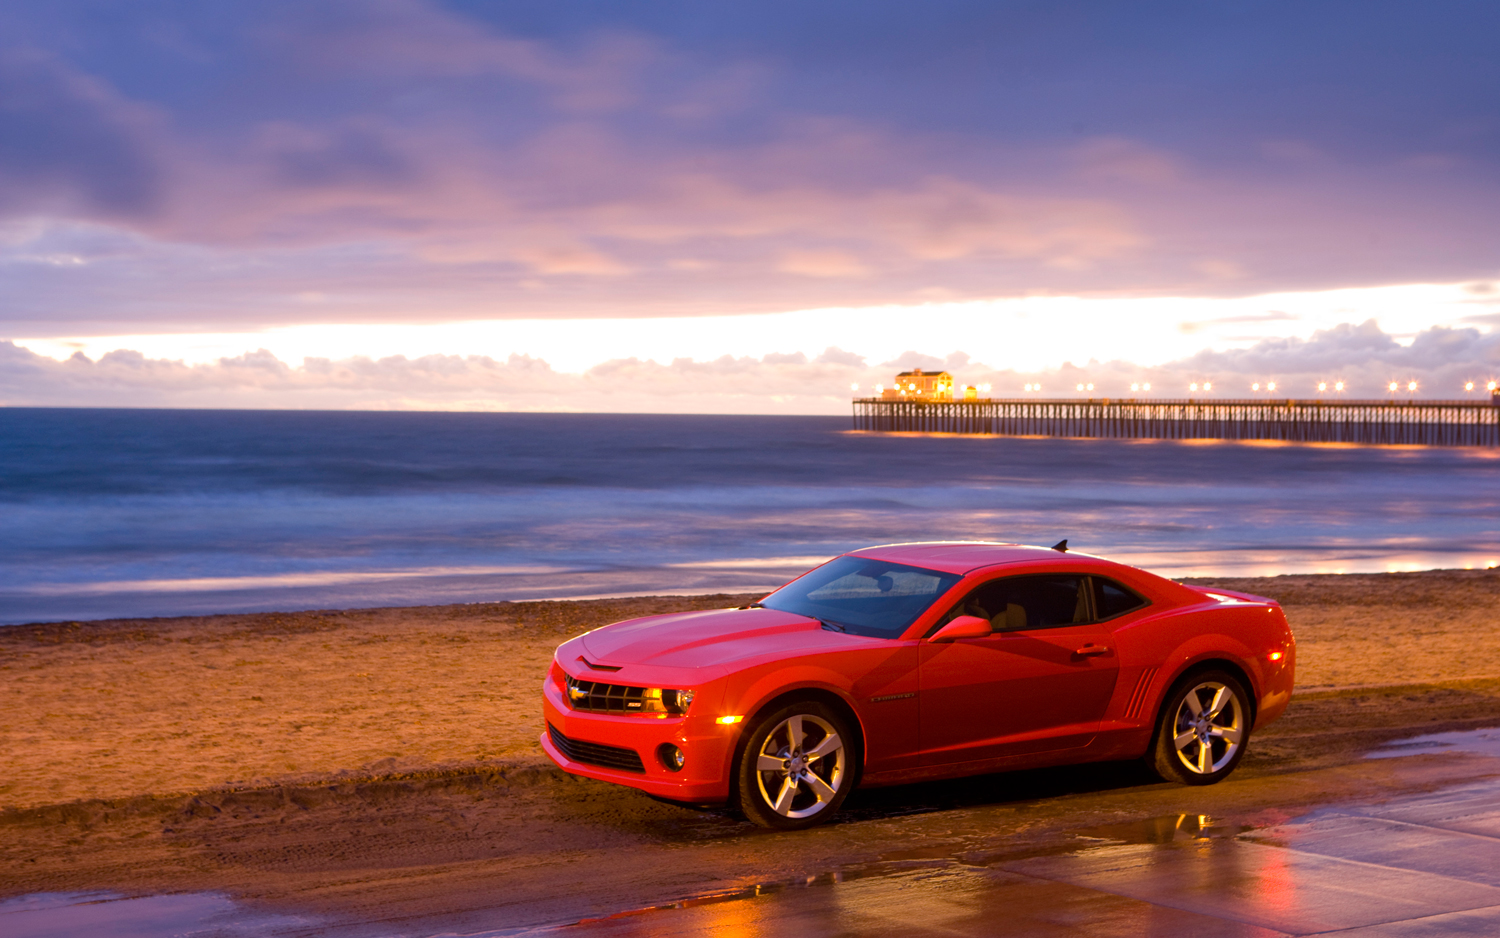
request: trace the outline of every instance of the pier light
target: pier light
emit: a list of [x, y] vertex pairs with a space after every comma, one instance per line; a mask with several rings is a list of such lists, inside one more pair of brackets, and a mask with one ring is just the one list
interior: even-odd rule
[[1389, 383], [1388, 388], [1389, 392], [1396, 392], [1398, 389], [1398, 383], [1393, 381]]
[[1474, 390], [1474, 382], [1470, 381], [1465, 383], [1465, 390], [1470, 392]]
[[1198, 385], [1195, 381], [1189, 384], [1189, 390], [1195, 392], [1198, 390]]
[[1335, 384], [1335, 391], [1340, 392], [1345, 391], [1345, 382], [1341, 381], [1337, 381]]
[[1500, 384], [1493, 380], [1487, 383], [1487, 388], [1490, 392], [1494, 392], [1498, 389], [1500, 389]]
[[1082, 391], [1084, 390], [1084, 386], [1081, 382], [1076, 385], [1076, 390], [1078, 391]]
[[1415, 381], [1410, 381], [1407, 385], [1407, 390], [1410, 392], [1415, 392], [1418, 387], [1418, 383]]
[[1131, 390], [1134, 392], [1140, 390], [1140, 385], [1137, 381], [1137, 383], [1131, 383]]
[[1142, 389], [1149, 392], [1151, 389], [1151, 385], [1148, 381], [1142, 384]]
[[1260, 390], [1260, 383], [1255, 381], [1252, 385], [1252, 391], [1257, 392]]
[[1276, 389], [1276, 383], [1273, 381], [1267, 383], [1267, 390], [1273, 393]]
[[1026, 392], [1030, 392], [1033, 390], [1033, 386], [1030, 382], [1024, 385], [1024, 389]]
[[1327, 382], [1319, 382], [1316, 389], [1320, 392], [1325, 392], [1327, 389]]
[[851, 391], [859, 391], [859, 383], [851, 383]]
[[877, 384], [875, 387], [875, 393], [878, 395], [883, 394], [884, 388], [883, 384]]
[[992, 386], [990, 383], [986, 383], [982, 385], [980, 389], [986, 392], [990, 391]]
[[1203, 391], [1212, 391], [1212, 386], [1211, 382], [1205, 382], [1203, 385]]
[[1086, 387], [1087, 391], [1093, 391], [1096, 386], [1092, 383], [1088, 383]]

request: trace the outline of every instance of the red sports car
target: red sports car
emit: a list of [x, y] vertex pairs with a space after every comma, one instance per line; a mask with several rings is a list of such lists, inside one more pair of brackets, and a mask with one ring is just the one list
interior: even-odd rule
[[1231, 591], [1192, 588], [1122, 564], [1057, 548], [971, 542], [898, 544], [863, 549], [832, 559], [748, 607], [647, 617], [608, 625], [560, 645], [544, 685], [544, 750], [565, 771], [638, 788], [662, 799], [689, 804], [729, 804], [760, 825], [787, 830], [827, 821], [855, 785], [874, 786], [1059, 764], [1142, 757], [1163, 779], [1210, 785], [1229, 774], [1243, 756], [1250, 733], [1283, 713], [1293, 688], [1294, 639], [1277, 602]]

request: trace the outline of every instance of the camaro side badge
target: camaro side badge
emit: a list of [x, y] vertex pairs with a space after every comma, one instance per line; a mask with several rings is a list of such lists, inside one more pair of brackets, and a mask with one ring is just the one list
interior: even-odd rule
[[870, 698], [871, 702], [879, 702], [916, 697], [916, 692], [907, 692], [907, 693], [879, 696]]

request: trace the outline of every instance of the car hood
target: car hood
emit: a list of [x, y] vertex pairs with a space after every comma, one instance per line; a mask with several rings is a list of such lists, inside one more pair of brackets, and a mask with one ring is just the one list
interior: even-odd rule
[[766, 608], [752, 608], [680, 613], [627, 621], [600, 628], [584, 635], [581, 640], [591, 662], [613, 666], [642, 665], [678, 668], [710, 668], [762, 656], [784, 657], [793, 654], [848, 648], [854, 643], [864, 643], [876, 640], [823, 629], [818, 620]]

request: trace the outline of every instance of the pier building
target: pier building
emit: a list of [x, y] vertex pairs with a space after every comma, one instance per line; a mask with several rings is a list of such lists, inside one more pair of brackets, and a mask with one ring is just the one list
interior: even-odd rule
[[954, 401], [954, 380], [952, 375], [945, 371], [932, 372], [919, 369], [899, 373], [891, 387], [878, 387], [879, 399], [886, 401], [906, 401], [911, 400], [930, 401]]

